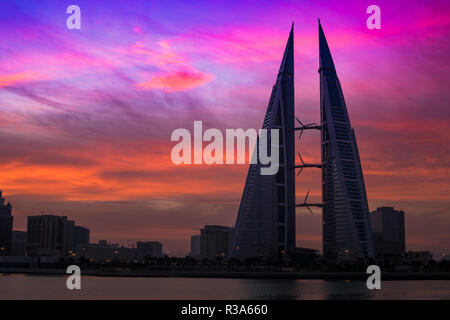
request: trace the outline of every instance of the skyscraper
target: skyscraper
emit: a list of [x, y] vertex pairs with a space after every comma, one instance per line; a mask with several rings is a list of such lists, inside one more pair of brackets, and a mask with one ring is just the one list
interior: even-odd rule
[[322, 192], [323, 202], [322, 206], [323, 220], [323, 254], [330, 261], [335, 261], [374, 258], [374, 252], [370, 219], [364, 180], [354, 130], [351, 126], [343, 93], [322, 27], [319, 21], [320, 89], [320, 100], [322, 156]]
[[69, 255], [70, 251], [74, 250], [74, 221], [68, 220], [66, 216], [44, 215], [38, 216], [29, 216], [27, 224], [27, 252], [29, 256], [52, 256], [63, 257]]
[[204, 258], [227, 257], [232, 241], [233, 237], [233, 230], [231, 227], [214, 225], [207, 225], [199, 231], [201, 232], [200, 239], [200, 256]]
[[0, 189], [0, 255], [11, 255], [12, 247], [13, 226], [12, 207], [10, 203], [5, 204], [5, 200], [2, 196], [2, 192]]
[[241, 201], [235, 226], [235, 236], [230, 252], [230, 256], [238, 258], [265, 257], [277, 258], [291, 248], [295, 247], [295, 166], [294, 107], [294, 50], [293, 27], [292, 27], [275, 84], [273, 87], [262, 128], [267, 130], [274, 129], [279, 129], [279, 154], [280, 166], [276, 175], [260, 175], [260, 163], [250, 165]]
[[378, 258], [393, 258], [402, 256], [405, 252], [405, 231], [404, 212], [395, 210], [393, 207], [380, 207], [375, 211], [371, 212], [370, 216], [373, 230], [375, 256]]

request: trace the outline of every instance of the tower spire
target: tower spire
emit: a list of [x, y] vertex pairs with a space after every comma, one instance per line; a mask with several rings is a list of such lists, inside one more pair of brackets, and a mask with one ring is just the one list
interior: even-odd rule
[[329, 47], [323, 30], [319, 18], [318, 22], [319, 28], [319, 72], [322, 70], [330, 71], [335, 72], [335, 68]]
[[286, 46], [281, 64], [279, 71], [279, 75], [283, 73], [287, 73], [293, 75], [294, 73], [294, 38], [293, 34], [294, 28], [294, 23], [293, 21], [291, 28], [291, 29], [288, 40]]

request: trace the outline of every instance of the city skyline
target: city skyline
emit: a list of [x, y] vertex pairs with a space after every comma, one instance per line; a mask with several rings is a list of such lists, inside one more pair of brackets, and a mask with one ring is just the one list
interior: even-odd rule
[[[284, 6], [264, 2], [258, 9], [234, 3], [225, 8], [213, 3], [200, 12], [173, 2], [153, 6], [141, 0], [118, 14], [114, 5], [105, 3], [101, 11], [87, 1], [78, 1], [83, 13], [83, 26], [79, 33], [65, 29], [65, 9], [63, 5], [43, 3], [40, 8], [30, 3], [2, 3], [0, 13], [4, 41], [0, 46], [0, 98], [2, 102], [0, 137], [2, 156], [0, 183], [5, 198], [13, 204], [14, 230], [26, 230], [26, 216], [41, 212], [70, 216], [93, 229], [93, 240], [107, 239], [125, 244], [148, 236], [160, 240], [173, 254], [189, 252], [188, 240], [204, 223], [233, 226], [248, 166], [221, 166], [175, 167], [170, 160], [170, 132], [177, 127], [190, 127], [194, 120], [203, 120], [206, 127], [226, 128], [231, 127], [258, 128], [269, 98], [274, 73], [284, 49], [286, 32], [295, 19], [296, 67], [296, 115], [306, 122], [319, 122], [319, 89], [317, 78], [317, 16], [327, 27], [327, 35], [358, 138], [370, 210], [383, 206], [392, 206], [405, 212], [407, 249], [434, 249], [435, 253], [450, 250], [449, 175], [448, 93], [446, 86], [449, 18], [444, 14], [449, 7], [446, 2], [424, 5], [414, 1], [405, 3], [408, 9], [383, 1], [383, 29], [375, 31], [365, 28], [365, 6], [354, 1], [331, 3], [325, 8], [287, 2]], [[297, 246], [321, 249], [321, 216], [318, 209], [313, 217], [305, 209], [297, 209]], [[320, 172], [305, 170], [296, 182], [296, 199], [301, 201], [310, 187], [310, 202], [320, 202]], [[303, 135], [296, 147], [307, 164], [320, 160], [319, 135]], [[197, 19], [183, 19], [186, 14]], [[230, 20], [231, 12], [238, 15]]]

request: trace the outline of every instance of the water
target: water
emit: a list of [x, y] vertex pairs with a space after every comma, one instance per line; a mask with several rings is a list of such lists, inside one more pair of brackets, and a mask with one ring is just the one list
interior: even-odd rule
[[66, 285], [67, 276], [51, 276], [8, 274], [0, 274], [0, 299], [136, 299], [443, 299], [450, 300], [450, 280], [410, 281], [382, 281], [382, 290], [368, 290], [365, 283], [361, 281], [296, 280], [227, 279], [195, 278], [139, 278], [82, 276], [82, 290], [67, 290]]

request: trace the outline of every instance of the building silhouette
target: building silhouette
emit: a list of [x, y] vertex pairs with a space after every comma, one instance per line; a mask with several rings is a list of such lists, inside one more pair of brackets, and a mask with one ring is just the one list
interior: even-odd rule
[[11, 203], [5, 203], [5, 199], [2, 196], [2, 192], [0, 189], [0, 255], [11, 255], [12, 249], [13, 225], [12, 207]]
[[27, 233], [24, 231], [13, 231], [13, 235], [12, 254], [14, 256], [26, 256], [27, 240]]
[[[355, 260], [375, 258], [370, 218], [364, 180], [354, 130], [351, 125], [344, 97], [329, 48], [322, 27], [319, 23], [320, 125], [304, 125], [299, 121], [301, 128], [294, 127], [294, 86], [293, 27], [290, 34], [276, 82], [273, 88], [263, 125], [264, 129], [280, 129], [280, 168], [275, 176], [264, 176], [260, 174], [260, 164], [250, 164], [235, 226], [235, 235], [229, 256], [240, 258], [259, 257], [279, 258], [295, 248], [295, 206], [304, 207], [317, 206], [322, 208], [323, 228], [323, 255], [329, 261]], [[322, 203], [314, 204], [303, 203], [295, 204], [295, 168], [302, 170], [308, 167], [322, 168]], [[299, 129], [301, 134], [305, 129], [317, 129], [321, 131], [321, 164], [307, 164], [295, 165], [295, 143], [294, 132]]]
[[201, 258], [206, 258], [211, 259], [217, 257], [227, 257], [230, 247], [232, 243], [233, 235], [233, 230], [231, 227], [214, 225], [207, 225], [201, 230], [200, 241], [200, 254]]
[[74, 253], [72, 253], [72, 257], [79, 259], [88, 260], [91, 262], [99, 263], [100, 262], [123, 261], [129, 261], [133, 260], [137, 258], [136, 248], [132, 248], [123, 246], [119, 246], [119, 244], [108, 243], [106, 240], [99, 240], [98, 243], [94, 243], [80, 244], [76, 246]]
[[80, 226], [75, 226], [74, 233], [74, 247], [81, 245], [88, 244], [90, 239], [90, 231], [88, 228]]
[[272, 92], [262, 126], [263, 129], [279, 129], [279, 154], [280, 166], [276, 175], [260, 175], [260, 163], [250, 165], [235, 225], [235, 236], [230, 251], [230, 256], [237, 258], [264, 257], [277, 258], [285, 253], [291, 248], [295, 247], [295, 147], [294, 124], [294, 49], [293, 26], [292, 27]]
[[201, 236], [199, 235], [193, 235], [192, 237], [191, 235], [190, 246], [190, 251], [189, 255], [192, 257], [200, 257], [200, 250]]
[[138, 241], [137, 244], [137, 256], [139, 259], [143, 259], [149, 257], [161, 257], [163, 256], [162, 249], [162, 243], [161, 243], [157, 241], [148, 241], [144, 242]]
[[374, 258], [374, 251], [368, 205], [364, 180], [354, 130], [351, 125], [342, 89], [338, 78], [333, 60], [322, 27], [319, 21], [319, 46], [320, 64], [319, 68], [320, 80], [320, 99], [322, 158], [322, 184], [323, 188], [322, 195], [323, 202], [322, 207], [323, 229], [323, 256], [330, 261], [337, 261]]
[[27, 252], [29, 256], [49, 256], [62, 257], [71, 255], [74, 248], [74, 221], [68, 220], [66, 216], [46, 215], [40, 215], [38, 216], [29, 216], [27, 223]]
[[397, 258], [403, 256], [405, 253], [405, 227], [404, 212], [395, 210], [393, 207], [380, 207], [370, 213], [373, 232], [375, 254], [376, 258]]

